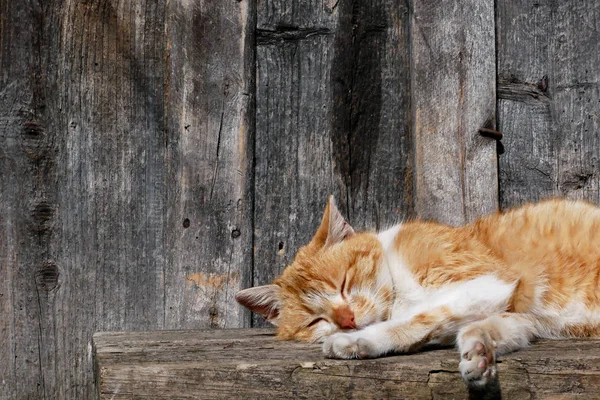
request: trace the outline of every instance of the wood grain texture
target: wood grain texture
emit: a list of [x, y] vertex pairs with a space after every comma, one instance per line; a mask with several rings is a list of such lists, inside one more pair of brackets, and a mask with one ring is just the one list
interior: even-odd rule
[[371, 2], [302, 2], [278, 0], [259, 2], [257, 12], [257, 87], [255, 197], [255, 245], [254, 284], [263, 284], [271, 281], [288, 264], [299, 247], [306, 244], [318, 226], [328, 194], [334, 194], [340, 208], [354, 227], [359, 229], [384, 227], [413, 214], [411, 140], [408, 131], [410, 115], [408, 96], [409, 81], [407, 8], [405, 4], [387, 0]]
[[495, 211], [498, 207], [497, 192], [496, 143], [490, 139], [481, 137], [477, 132], [480, 127], [493, 128], [495, 123], [495, 55], [494, 0], [480, 1], [433, 0], [413, 2], [411, 34], [412, 40], [412, 84], [413, 124], [415, 140], [417, 214], [426, 219], [432, 219], [456, 225], [468, 222], [480, 215]]
[[[95, 397], [90, 341], [94, 331], [249, 325], [249, 317], [233, 302], [233, 293], [251, 276], [246, 265], [251, 265], [251, 199], [247, 193], [251, 181], [252, 139], [251, 88], [254, 70], [249, 47], [253, 25], [249, 2], [187, 5], [152, 1], [107, 1], [28, 2], [17, 7], [5, 0], [1, 4], [2, 80], [0, 90], [1, 174], [1, 230], [5, 236], [0, 243], [1, 271], [6, 278], [0, 286], [1, 331], [7, 339], [0, 344], [0, 399], [85, 399]], [[208, 28], [215, 37], [204, 36]]]
[[[48, 345], [51, 333], [46, 328], [47, 297], [52, 296], [52, 290], [44, 291], [43, 285], [38, 285], [37, 276], [48, 282], [48, 289], [56, 285], [56, 278], [44, 273], [44, 265], [53, 263], [49, 248], [53, 238], [51, 227], [55, 224], [56, 192], [52, 186], [57, 174], [55, 143], [55, 132], [48, 124], [47, 102], [55, 101], [55, 96], [47, 92], [43, 78], [44, 69], [39, 62], [55, 57], [43, 48], [47, 39], [48, 27], [43, 22], [41, 5], [34, 2], [18, 7], [10, 7], [10, 1], [0, 1], [0, 30], [1, 34], [0, 49], [0, 163], [0, 227], [2, 234], [0, 241], [0, 271], [2, 275], [0, 290], [0, 332], [2, 336], [0, 343], [0, 398], [42, 398], [47, 390], [43, 369], [52, 353], [47, 353], [41, 346]], [[51, 14], [46, 17], [55, 22], [57, 17]]]
[[[0, 399], [89, 398], [94, 395], [90, 338], [95, 331], [251, 326], [250, 314], [236, 305], [232, 297], [239, 288], [266, 283], [275, 277], [316, 229], [328, 194], [333, 193], [355, 229], [379, 229], [416, 214], [458, 225], [497, 207], [495, 142], [476, 134], [480, 126], [494, 127], [495, 78], [494, 9], [492, 1], [433, 1], [241, 0], [234, 1], [180, 0], [19, 2], [0, 0], [0, 277], [0, 395]], [[600, 3], [590, 0], [564, 4], [551, 0], [530, 1], [497, 1], [499, 126], [506, 150], [500, 161], [502, 207], [557, 194], [598, 202]], [[261, 384], [287, 394], [326, 396], [328, 392], [303, 392], [304, 379], [319, 381], [321, 370], [287, 368], [291, 381], [282, 380], [279, 366], [233, 373], [256, 395], [264, 393]], [[547, 382], [557, 390], [594, 387], [596, 376], [562, 373]], [[370, 382], [377, 382], [378, 369], [355, 377], [353, 387], [344, 372], [336, 389], [367, 396]], [[227, 363], [218, 376], [197, 372], [181, 376], [174, 388], [222, 379], [233, 367]], [[382, 386], [417, 393], [432, 393], [420, 376], [421, 390], [392, 378]], [[429, 381], [454, 391], [455, 372], [429, 374]], [[124, 363], [111, 372], [129, 378], [134, 366]], [[329, 371], [354, 371], [332, 361]], [[183, 373], [192, 361], [178, 352]], [[547, 378], [536, 369], [527, 379]], [[169, 385], [176, 371], [165, 367]]]
[[[129, 333], [102, 333], [94, 335], [94, 350], [100, 399], [189, 398], [217, 399], [232, 398], [375, 398], [464, 399], [469, 395], [458, 373], [458, 354], [452, 349], [428, 351], [422, 353], [389, 357], [373, 360], [324, 360], [319, 345], [277, 341], [269, 329], [197, 331]], [[503, 357], [499, 365], [500, 391], [503, 397], [508, 399], [557, 398], [565, 399], [592, 398], [600, 392], [600, 340], [571, 340], [567, 341], [543, 341], [524, 350]], [[472, 398], [481, 398], [481, 393], [471, 393]]]
[[168, 241], [172, 259], [164, 263], [165, 309], [165, 327], [210, 327], [217, 328], [250, 326], [249, 313], [235, 302], [234, 293], [251, 283], [252, 259], [252, 180], [254, 113], [254, 54], [251, 47], [254, 42], [254, 14], [252, 2], [175, 1], [170, 3], [167, 31], [169, 43], [168, 77], [167, 86], [169, 133], [167, 148], [168, 178], [166, 182], [169, 207], [166, 211], [170, 218], [168, 229], [172, 234]]
[[500, 199], [503, 208], [556, 195], [589, 200], [597, 203], [600, 199], [599, 189], [600, 121], [600, 3], [592, 0], [564, 3], [553, 1], [500, 1], [497, 8], [498, 56], [498, 111], [499, 129], [505, 134], [504, 145], [506, 153], [500, 157], [499, 167], [500, 179]]

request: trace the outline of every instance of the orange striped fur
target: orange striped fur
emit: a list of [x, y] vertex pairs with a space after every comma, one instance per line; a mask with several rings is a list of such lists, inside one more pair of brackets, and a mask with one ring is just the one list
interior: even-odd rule
[[481, 386], [495, 379], [495, 354], [518, 349], [537, 337], [597, 336], [600, 332], [600, 209], [590, 203], [554, 199], [487, 216], [463, 227], [452, 227], [432, 222], [415, 221], [404, 223], [384, 232], [355, 233], [342, 217], [330, 197], [320, 226], [311, 242], [299, 250], [294, 260], [271, 285], [243, 290], [236, 297], [240, 303], [261, 314], [278, 326], [278, 336], [282, 339], [297, 339], [323, 342], [324, 355], [336, 358], [375, 357], [392, 352], [414, 351], [426, 343], [457, 343], [461, 356], [461, 372], [468, 385]]

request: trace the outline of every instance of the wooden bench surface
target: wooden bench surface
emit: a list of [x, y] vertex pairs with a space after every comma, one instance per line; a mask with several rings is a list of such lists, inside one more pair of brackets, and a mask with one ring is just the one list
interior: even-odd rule
[[[273, 329], [231, 329], [223, 330], [162, 331], [131, 333], [96, 333], [93, 338], [96, 382], [100, 399], [181, 399], [214, 398], [219, 399], [332, 398], [352, 398], [356, 399], [379, 398], [463, 399], [470, 397], [458, 373], [458, 353], [453, 349], [430, 350], [416, 354], [393, 356], [372, 360], [332, 360], [324, 358], [319, 345], [276, 341]], [[541, 341], [524, 350], [502, 357], [499, 364], [500, 390], [504, 399], [552, 398], [556, 399], [579, 398], [600, 398], [600, 339], [595, 339]], [[481, 394], [471, 393], [473, 399]]]

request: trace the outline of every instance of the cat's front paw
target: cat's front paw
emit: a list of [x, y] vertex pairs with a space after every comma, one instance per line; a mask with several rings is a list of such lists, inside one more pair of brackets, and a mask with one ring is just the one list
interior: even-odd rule
[[481, 387], [486, 385], [492, 380], [496, 379], [497, 375], [497, 371], [495, 361], [495, 349], [492, 343], [486, 344], [479, 341], [473, 341], [462, 354], [459, 366], [462, 378], [469, 387]]
[[373, 358], [379, 355], [374, 344], [369, 340], [360, 336], [355, 333], [337, 333], [326, 338], [323, 344], [323, 352], [326, 357], [339, 359], [368, 358]]

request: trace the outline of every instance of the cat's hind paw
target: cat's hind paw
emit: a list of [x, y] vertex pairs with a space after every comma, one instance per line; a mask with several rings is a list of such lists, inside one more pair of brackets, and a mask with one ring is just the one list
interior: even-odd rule
[[338, 359], [370, 358], [377, 357], [376, 346], [367, 339], [361, 337], [355, 334], [349, 333], [336, 333], [326, 338], [323, 344], [323, 352], [326, 357]]
[[481, 387], [486, 385], [492, 380], [496, 379], [497, 375], [497, 371], [493, 346], [487, 346], [481, 342], [474, 340], [461, 355], [461, 360], [459, 366], [461, 375], [466, 384], [471, 387]]

